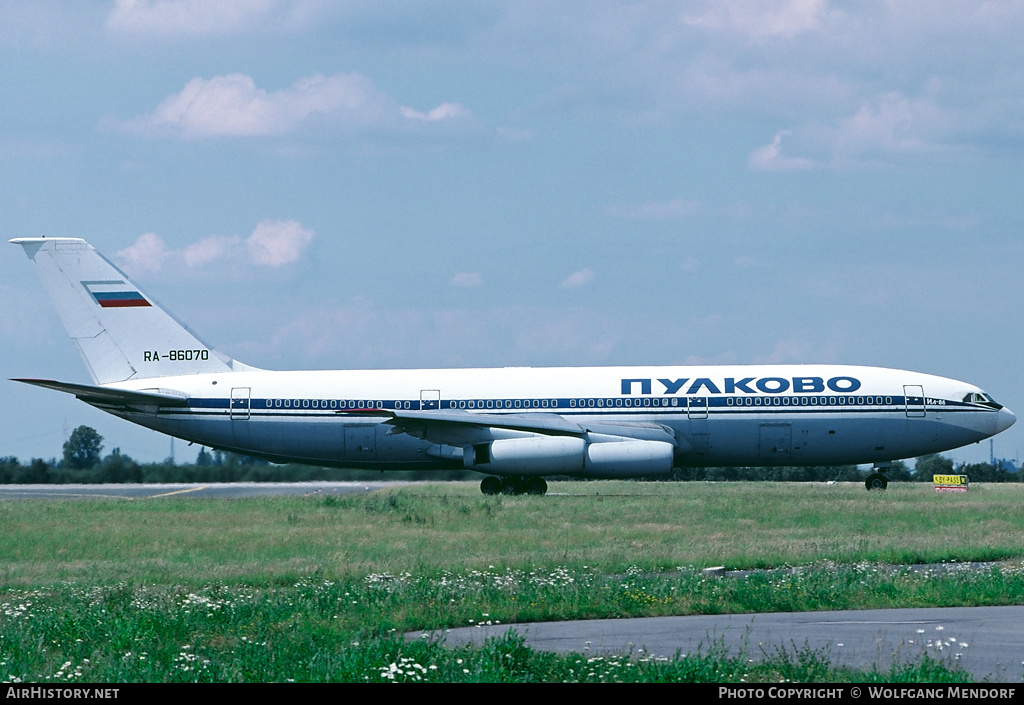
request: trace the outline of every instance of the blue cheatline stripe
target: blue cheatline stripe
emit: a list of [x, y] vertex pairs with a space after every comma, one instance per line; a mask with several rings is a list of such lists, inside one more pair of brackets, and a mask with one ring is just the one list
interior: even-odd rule
[[[906, 410], [906, 397], [877, 395], [812, 395], [816, 399], [866, 399], [862, 403], [802, 403], [808, 397], [795, 396], [788, 399], [800, 399], [801, 403], [775, 404], [774, 400], [782, 397], [758, 396], [762, 404], [739, 404], [734, 402], [755, 397], [735, 396], [733, 405], [728, 404], [729, 397], [706, 398], [707, 404], [688, 406], [686, 397], [675, 397], [680, 403], [676, 406], [617, 406], [614, 401], [622, 397], [535, 399], [491, 399], [492, 407], [486, 407], [487, 400], [473, 399], [474, 408], [467, 407], [470, 400], [443, 400], [428, 407], [448, 411], [455, 410], [471, 412], [498, 413], [547, 412], [566, 416], [609, 413], [639, 415], [688, 415], [693, 413], [736, 416], [750, 414], [784, 414], [902, 412]], [[404, 410], [420, 410], [420, 399], [386, 400], [368, 399], [355, 406], [349, 406], [349, 399], [265, 399], [194, 398], [189, 400], [190, 409], [231, 409], [249, 409], [254, 412], [271, 412], [282, 415], [298, 412], [309, 414], [315, 413], [332, 415], [352, 411], [380, 408], [387, 411]], [[983, 412], [990, 409], [946, 399], [944, 405], [928, 405], [928, 410]], [[867, 399], [891, 399], [889, 403], [867, 403]], [[548, 401], [548, 407], [541, 406], [542, 401]], [[673, 397], [658, 397], [667, 400]]]

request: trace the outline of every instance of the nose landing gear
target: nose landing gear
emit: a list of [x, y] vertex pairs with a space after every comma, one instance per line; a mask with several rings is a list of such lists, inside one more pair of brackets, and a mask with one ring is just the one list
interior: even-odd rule
[[889, 462], [875, 463], [871, 472], [867, 477], [865, 481], [865, 486], [868, 491], [876, 490], [883, 491], [887, 488], [888, 480], [885, 474], [890, 468], [892, 464], [890, 460]]

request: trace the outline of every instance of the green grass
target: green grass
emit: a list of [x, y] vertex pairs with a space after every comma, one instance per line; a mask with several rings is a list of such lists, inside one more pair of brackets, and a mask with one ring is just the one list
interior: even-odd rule
[[597, 565], [607, 572], [621, 572], [633, 564], [645, 570], [667, 570], [678, 566], [748, 568], [800, 565], [827, 560], [839, 563], [878, 562], [906, 563], [1024, 558], [1024, 485], [975, 485], [967, 495], [936, 494], [926, 485], [893, 485], [886, 493], [868, 493], [855, 484], [819, 485], [772, 483], [607, 483], [553, 483], [552, 492], [566, 492], [568, 496], [483, 497], [474, 483], [424, 485], [363, 496], [199, 500], [177, 497], [148, 500], [28, 501], [0, 503], [4, 548], [0, 555], [0, 578], [5, 584], [38, 585], [63, 580], [126, 580], [186, 583], [196, 578], [261, 584], [315, 574], [334, 579], [380, 572], [466, 570], [492, 565], [515, 568]]
[[104, 587], [63, 584], [44, 589], [5, 591], [0, 599], [0, 676], [5, 681], [67, 682], [198, 681], [364, 681], [403, 680], [462, 681], [797, 681], [892, 680], [896, 679], [965, 680], [964, 675], [926, 656], [917, 662], [897, 664], [888, 674], [864, 674], [830, 667], [827, 653], [804, 649], [766, 653], [753, 664], [746, 653], [729, 655], [721, 644], [709, 643], [700, 653], [674, 659], [548, 654], [530, 650], [515, 634], [491, 641], [481, 649], [451, 649], [419, 640], [405, 641], [400, 634], [413, 623], [442, 623], [492, 622], [521, 606], [535, 606], [540, 617], [549, 610], [561, 611], [602, 591], [615, 614], [645, 614], [653, 604], [712, 605], [723, 590], [734, 590], [753, 602], [771, 603], [770, 592], [793, 589], [783, 581], [767, 591], [768, 581], [737, 589], [726, 581], [692, 578], [681, 581], [635, 576], [613, 579], [556, 572], [549, 575], [481, 574], [414, 579], [410, 576], [372, 576], [350, 584], [311, 580], [273, 588], [215, 586], [194, 590], [178, 587], [117, 584]]
[[[1013, 562], [982, 572], [918, 573], [881, 567], [885, 563], [991, 560], [1017, 561], [1024, 557], [1024, 486], [973, 486], [967, 495], [936, 495], [928, 486], [892, 485], [887, 493], [868, 493], [856, 485], [567, 483], [550, 488], [567, 496], [483, 497], [475, 484], [423, 485], [362, 496], [208, 500], [193, 499], [36, 501], [0, 502], [0, 678], [30, 681], [294, 680], [766, 680], [963, 679], [962, 675], [928, 659], [884, 674], [855, 674], [830, 668], [826, 654], [796, 650], [760, 656], [756, 665], [709, 644], [701, 655], [664, 662], [535, 653], [511, 636], [474, 651], [401, 640], [401, 632], [478, 623], [657, 615], [1019, 603], [1024, 591], [1024, 574]], [[810, 567], [804, 570], [757, 572], [744, 579], [711, 579], [696, 570], [712, 564], [738, 568]]]

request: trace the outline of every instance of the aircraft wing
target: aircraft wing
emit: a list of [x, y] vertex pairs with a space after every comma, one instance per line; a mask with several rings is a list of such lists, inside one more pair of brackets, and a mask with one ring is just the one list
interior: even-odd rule
[[84, 385], [41, 379], [12, 379], [15, 381], [72, 394], [86, 403], [113, 406], [126, 406], [135, 407], [140, 406], [183, 407], [188, 405], [188, 399], [184, 394], [170, 390], [131, 391], [107, 387]]
[[501, 414], [438, 410], [396, 410], [368, 409], [355, 411], [359, 415], [389, 417], [385, 422], [393, 427], [388, 433], [392, 435], [404, 433], [439, 444], [462, 446], [493, 440], [496, 436], [495, 431], [507, 431], [548, 436], [564, 436], [585, 438], [593, 434], [615, 436], [623, 439], [666, 441], [678, 448], [679, 444], [673, 432], [668, 427], [654, 423], [579, 424], [556, 413]]

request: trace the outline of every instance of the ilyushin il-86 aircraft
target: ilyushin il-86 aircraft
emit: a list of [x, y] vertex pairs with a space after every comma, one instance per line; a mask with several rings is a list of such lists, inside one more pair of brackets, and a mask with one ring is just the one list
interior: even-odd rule
[[99, 409], [154, 430], [206, 446], [282, 462], [389, 470], [467, 468], [487, 475], [480, 484], [483, 493], [546, 493], [545, 476], [608, 478], [669, 476], [675, 467], [873, 464], [866, 488], [884, 490], [891, 461], [952, 449], [991, 437], [1015, 423], [1014, 414], [976, 386], [948, 378], [895, 369], [840, 365], [795, 365], [305, 371], [270, 371], [248, 366], [215, 351], [164, 310], [83, 239], [68, 238], [15, 238], [33, 262], [92, 378], [93, 385], [38, 379], [15, 380], [71, 394]]

